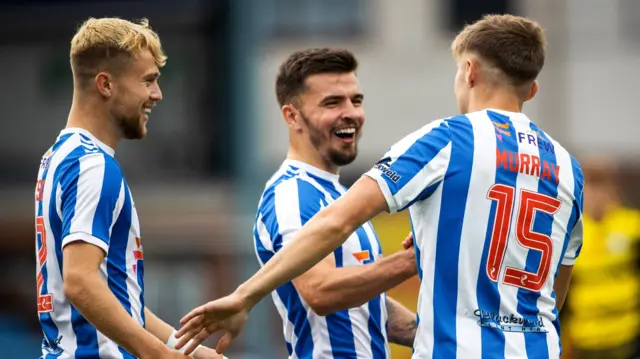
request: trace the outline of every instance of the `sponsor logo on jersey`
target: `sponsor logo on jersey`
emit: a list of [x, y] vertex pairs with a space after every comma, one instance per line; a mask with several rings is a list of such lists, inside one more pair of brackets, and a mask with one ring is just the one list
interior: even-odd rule
[[378, 161], [374, 167], [375, 168], [379, 170], [393, 182], [396, 183], [401, 179], [401, 177], [397, 172], [390, 169], [390, 165], [391, 159], [390, 157], [386, 157]]
[[499, 329], [506, 332], [516, 332], [539, 333], [546, 333], [548, 332], [541, 317], [536, 318], [536, 320], [530, 320], [514, 314], [502, 315], [480, 309], [475, 309], [474, 314], [478, 319], [477, 324], [482, 327]]

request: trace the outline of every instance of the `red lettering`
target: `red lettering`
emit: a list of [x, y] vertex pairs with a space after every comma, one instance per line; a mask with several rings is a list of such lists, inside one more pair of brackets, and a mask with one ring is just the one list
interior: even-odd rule
[[551, 180], [551, 172], [548, 161], [544, 160], [543, 161], [543, 170], [541, 178], [544, 180], [544, 179], [549, 180]]
[[555, 183], [558, 184], [559, 182], [559, 176], [560, 166], [552, 164], [551, 165], [555, 175]]
[[501, 152], [499, 149], [496, 149], [497, 152], [496, 157], [496, 167], [504, 166], [504, 169], [507, 169], [507, 150]]
[[518, 170], [518, 154], [513, 152], [510, 152], [509, 150], [509, 169], [513, 172], [517, 172]]
[[[526, 154], [520, 154], [520, 161], [519, 172], [522, 173], [530, 174], [530, 161], [531, 163], [530, 155]], [[526, 173], [525, 171], [526, 168]]]
[[537, 156], [533, 156], [532, 154], [531, 158], [532, 160], [531, 175], [538, 177], [540, 177], [540, 158]]

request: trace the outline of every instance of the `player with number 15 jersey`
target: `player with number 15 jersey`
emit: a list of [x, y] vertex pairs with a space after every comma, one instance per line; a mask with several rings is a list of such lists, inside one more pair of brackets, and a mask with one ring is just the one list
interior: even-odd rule
[[453, 87], [460, 115], [429, 123], [393, 145], [375, 166], [340, 198], [321, 211], [297, 232], [286, 251], [278, 253], [255, 275], [229, 296], [194, 310], [182, 320], [187, 323], [179, 335], [199, 325], [235, 333], [243, 322], [239, 320], [222, 322], [229, 317], [234, 319], [247, 312], [259, 297], [282, 281], [291, 279], [345, 241], [350, 231], [383, 211], [396, 212], [408, 209], [413, 229], [418, 271], [421, 281], [418, 303], [419, 322], [414, 344], [413, 359], [508, 359], [559, 358], [561, 354], [558, 314], [567, 292], [572, 269], [582, 244], [582, 207], [583, 175], [577, 161], [557, 142], [521, 111], [524, 103], [533, 98], [538, 90], [537, 77], [544, 64], [546, 42], [540, 25], [528, 19], [510, 15], [490, 15], [465, 28], [453, 41], [452, 48], [458, 69]]

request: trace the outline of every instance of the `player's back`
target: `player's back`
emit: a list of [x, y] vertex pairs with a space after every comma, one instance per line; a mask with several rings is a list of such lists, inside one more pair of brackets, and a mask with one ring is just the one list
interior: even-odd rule
[[418, 306], [419, 328], [416, 336], [414, 358], [559, 358], [560, 347], [558, 314], [555, 307], [554, 278], [561, 263], [572, 266], [581, 244], [580, 228], [573, 241], [571, 234], [581, 216], [582, 174], [577, 163], [566, 150], [522, 114], [493, 110], [485, 110], [434, 122], [408, 136], [393, 147], [368, 175], [379, 181], [391, 212], [408, 207], [414, 231], [421, 283]]
[[44, 336], [42, 347], [43, 358], [134, 358], [129, 354], [94, 328], [70, 302], [63, 289], [63, 249], [68, 243], [80, 240], [97, 246], [104, 250], [105, 258], [100, 267], [100, 275], [125, 309], [140, 325], [144, 327], [143, 274], [142, 252], [138, 220], [129, 189], [110, 148], [100, 142], [88, 132], [80, 129], [67, 129], [62, 131], [55, 143], [44, 155], [41, 161], [35, 195], [38, 314]]

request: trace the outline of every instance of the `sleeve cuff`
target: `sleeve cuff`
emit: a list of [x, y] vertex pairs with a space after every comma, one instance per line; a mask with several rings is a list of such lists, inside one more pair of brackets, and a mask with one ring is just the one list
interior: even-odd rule
[[575, 263], [577, 258], [564, 257], [561, 263], [561, 264], [565, 266], [573, 266]]
[[77, 232], [68, 234], [63, 240], [62, 243], [61, 248], [64, 248], [68, 244], [77, 241], [82, 241], [87, 243], [92, 244], [102, 249], [105, 253], [105, 255], [108, 253], [109, 245], [102, 240], [94, 236], [84, 232]]
[[388, 207], [388, 212], [391, 214], [396, 213], [398, 209], [395, 200], [387, 183], [382, 176], [383, 176], [382, 172], [376, 168], [372, 168], [372, 169], [365, 173], [364, 176], [368, 176], [377, 182], [380, 189], [387, 203]]

